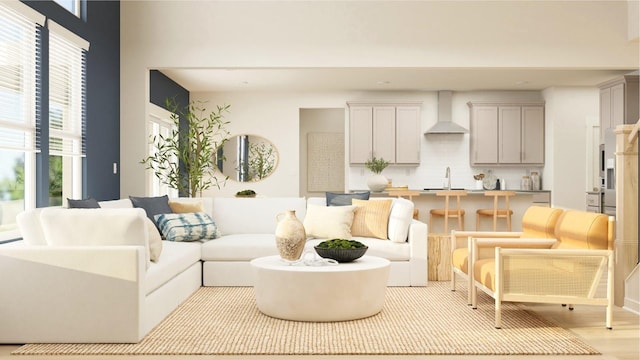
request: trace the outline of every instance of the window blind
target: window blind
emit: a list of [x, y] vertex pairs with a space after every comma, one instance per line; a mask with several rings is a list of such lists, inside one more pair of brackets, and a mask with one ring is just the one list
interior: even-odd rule
[[39, 139], [36, 127], [36, 118], [37, 84], [40, 74], [40, 68], [38, 63], [40, 44], [40, 27], [37, 23], [42, 23], [44, 18], [35, 14], [29, 7], [16, 2], [0, 2], [0, 150], [8, 150], [32, 152], [39, 150]]
[[86, 101], [85, 77], [86, 73], [86, 54], [89, 44], [83, 39], [70, 32], [49, 19], [48, 25], [49, 31], [49, 144], [50, 155], [65, 156], [86, 156], [86, 111], [85, 107]]

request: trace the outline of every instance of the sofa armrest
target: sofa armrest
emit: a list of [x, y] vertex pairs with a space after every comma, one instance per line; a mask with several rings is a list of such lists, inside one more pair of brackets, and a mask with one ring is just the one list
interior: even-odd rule
[[0, 289], [0, 325], [0, 343], [59, 342], [137, 342], [142, 338], [140, 322], [144, 297], [143, 280], [146, 270], [145, 248], [141, 246], [125, 246], [62, 247], [32, 246], [0, 247]]
[[428, 269], [427, 264], [427, 255], [428, 251], [427, 246], [427, 224], [417, 220], [413, 219], [410, 225], [408, 235], [408, 241], [410, 245], [411, 253], [410, 264], [411, 270], [411, 286], [427, 286], [427, 273]]

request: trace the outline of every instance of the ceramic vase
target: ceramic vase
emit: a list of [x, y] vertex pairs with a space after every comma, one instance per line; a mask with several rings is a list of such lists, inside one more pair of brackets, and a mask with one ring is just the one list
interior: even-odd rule
[[380, 192], [384, 190], [388, 185], [388, 181], [386, 177], [380, 174], [375, 174], [368, 179], [367, 184], [369, 188], [372, 192]]
[[287, 212], [276, 215], [276, 219], [278, 223], [275, 231], [276, 245], [281, 258], [290, 261], [294, 261], [299, 259], [304, 249], [306, 240], [306, 235], [304, 227], [301, 221], [295, 216], [295, 210], [288, 210]]

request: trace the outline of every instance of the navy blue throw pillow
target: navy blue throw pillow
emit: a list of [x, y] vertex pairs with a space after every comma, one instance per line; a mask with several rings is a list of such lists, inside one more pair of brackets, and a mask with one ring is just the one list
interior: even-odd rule
[[370, 196], [370, 192], [368, 190], [367, 192], [355, 193], [340, 193], [326, 192], [326, 202], [327, 206], [341, 206], [352, 205], [352, 199], [368, 200]]

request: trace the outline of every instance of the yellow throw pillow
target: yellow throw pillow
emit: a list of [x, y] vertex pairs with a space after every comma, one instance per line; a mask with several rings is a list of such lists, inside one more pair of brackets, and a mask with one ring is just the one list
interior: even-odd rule
[[178, 201], [169, 201], [169, 206], [173, 213], [185, 213], [204, 212], [203, 206], [203, 202], [201, 201], [182, 202]]
[[367, 237], [372, 237], [382, 239], [387, 239], [388, 235], [388, 222], [393, 199], [377, 200], [365, 200], [353, 199], [352, 204], [357, 206], [356, 209], [351, 231], [352, 236]]

